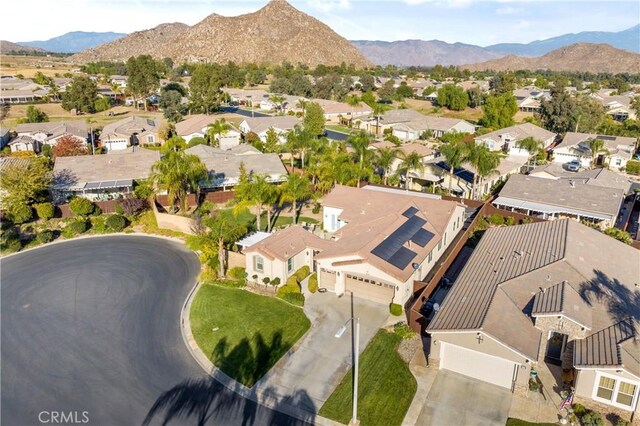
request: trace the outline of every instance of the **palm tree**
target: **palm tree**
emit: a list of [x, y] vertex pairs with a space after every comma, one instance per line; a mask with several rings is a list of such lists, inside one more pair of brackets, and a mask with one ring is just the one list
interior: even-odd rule
[[160, 160], [153, 164], [151, 179], [157, 187], [167, 191], [168, 200], [173, 209], [176, 200], [179, 201], [181, 211], [186, 212], [188, 207], [187, 204], [187, 197], [190, 191], [196, 190], [199, 182], [207, 178], [208, 171], [205, 165], [201, 162], [199, 157], [195, 155], [186, 154], [182, 151], [172, 151], [164, 155]]
[[[268, 205], [273, 196], [272, 194], [275, 190], [275, 186], [267, 181], [266, 175], [254, 175], [251, 180], [236, 186], [236, 197], [239, 201], [233, 209], [234, 216], [238, 214], [242, 211], [254, 206], [256, 207], [256, 225], [258, 230], [262, 231], [261, 218], [265, 205]], [[270, 208], [268, 208], [268, 221], [270, 224]]]
[[372, 113], [376, 119], [376, 136], [380, 135], [379, 134], [380, 126], [380, 121], [381, 117], [389, 108], [388, 106], [382, 103], [377, 102], [373, 105], [373, 109]]
[[476, 188], [480, 178], [484, 178], [496, 172], [496, 170], [500, 163], [500, 155], [496, 152], [494, 152], [484, 145], [479, 145], [474, 142], [470, 142], [467, 146], [467, 156], [466, 160], [472, 165], [475, 170], [472, 189], [472, 199], [476, 199]]
[[543, 143], [537, 140], [532, 137], [528, 137], [516, 143], [516, 145], [518, 148], [526, 150], [533, 159], [533, 166], [535, 167], [538, 154], [542, 151]]
[[587, 143], [591, 153], [591, 167], [593, 168], [599, 153], [609, 153], [605, 146], [604, 141], [598, 138], [595, 139], [591, 140], [590, 139]]
[[248, 231], [245, 226], [230, 215], [222, 214], [218, 214], [205, 222], [210, 231], [206, 239], [215, 243], [208, 249], [214, 253], [210, 253], [209, 258], [217, 254], [219, 271], [219, 277], [224, 277], [226, 272], [226, 250], [228, 245], [233, 243]]
[[369, 147], [374, 140], [372, 136], [363, 130], [353, 133], [348, 137], [347, 141], [353, 148], [358, 158], [360, 168], [364, 168], [365, 157], [369, 152]]
[[206, 132], [209, 139], [209, 145], [213, 146], [217, 145], [220, 136], [225, 134], [231, 129], [231, 125], [223, 118], [222, 118], [212, 123], [207, 126], [208, 128]]
[[277, 110], [281, 110], [285, 99], [283, 96], [276, 95], [272, 95], [269, 99], [273, 104], [275, 104]]
[[302, 111], [302, 115], [304, 116], [306, 106], [308, 101], [304, 99], [300, 98], [296, 104], [296, 107], [301, 109]]
[[452, 183], [455, 171], [456, 168], [461, 166], [464, 163], [467, 150], [465, 145], [459, 142], [449, 142], [451, 143], [446, 143], [440, 146], [440, 153], [444, 156], [445, 162], [449, 167], [449, 172], [450, 178], [449, 180], [448, 191], [450, 195], [452, 192]]
[[396, 148], [382, 148], [377, 151], [376, 165], [383, 169], [383, 175], [384, 185], [387, 185], [388, 181], [388, 177], [391, 167], [400, 154], [400, 150]]
[[405, 174], [405, 185], [406, 189], [409, 189], [409, 173], [412, 171], [420, 171], [420, 172], [424, 170], [424, 165], [421, 157], [417, 152], [413, 151], [410, 154], [403, 153], [401, 157], [402, 161], [399, 166], [398, 170], [400, 174]]
[[297, 225], [297, 219], [298, 201], [304, 201], [310, 198], [313, 194], [310, 188], [310, 181], [305, 177], [293, 173], [288, 175], [287, 179], [288, 180], [281, 185], [280, 207], [286, 202], [291, 202], [292, 204], [293, 223]]
[[[359, 107], [361, 104], [361, 99], [356, 95], [350, 95], [352, 96], [348, 96], [345, 98], [345, 102], [349, 105], [355, 108], [355, 107]], [[354, 116], [354, 112], [352, 109], [351, 114], [349, 121], [349, 126], [351, 127], [353, 120]]]

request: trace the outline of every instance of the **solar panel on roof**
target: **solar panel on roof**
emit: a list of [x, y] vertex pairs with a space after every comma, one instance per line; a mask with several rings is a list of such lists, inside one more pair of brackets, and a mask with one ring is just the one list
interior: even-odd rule
[[413, 259], [418, 254], [405, 247], [400, 247], [400, 249], [387, 261], [391, 264], [400, 269], [404, 269]]
[[415, 233], [411, 239], [413, 242], [421, 246], [421, 247], [425, 247], [428, 242], [434, 237], [434, 234], [430, 232], [423, 228], [421, 228]]
[[419, 210], [416, 208], [412, 206], [402, 213], [402, 215], [408, 218], [409, 218], [415, 215]]

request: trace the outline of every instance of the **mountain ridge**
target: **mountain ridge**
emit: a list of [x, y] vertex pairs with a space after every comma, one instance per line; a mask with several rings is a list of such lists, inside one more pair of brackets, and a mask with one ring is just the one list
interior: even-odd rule
[[76, 53], [86, 49], [110, 42], [128, 35], [125, 33], [72, 31], [62, 35], [45, 40], [40, 40], [21, 42], [16, 43], [23, 46], [37, 47], [50, 52], [61, 53]]

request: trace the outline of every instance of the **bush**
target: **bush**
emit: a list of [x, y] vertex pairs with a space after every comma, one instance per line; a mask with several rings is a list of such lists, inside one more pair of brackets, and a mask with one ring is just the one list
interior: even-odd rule
[[311, 275], [308, 281], [308, 288], [311, 293], [313, 293], [317, 292], [318, 288], [318, 279], [317, 274], [312, 274], [314, 275]]
[[67, 224], [63, 231], [63, 235], [67, 238], [71, 238], [75, 235], [84, 233], [87, 229], [87, 224], [86, 220], [82, 219], [77, 219]]
[[17, 224], [21, 224], [30, 221], [33, 217], [33, 211], [31, 207], [25, 204], [13, 204], [15, 205], [10, 205], [6, 212], [7, 217], [12, 223]]
[[148, 199], [153, 193], [153, 188], [149, 182], [145, 180], [141, 181], [136, 181], [136, 185], [134, 189], [134, 196], [139, 199]]
[[403, 311], [403, 309], [401, 305], [393, 303], [391, 303], [390, 306], [390, 311], [391, 315], [396, 316], [401, 316]]
[[46, 243], [53, 241], [54, 237], [53, 231], [49, 230], [44, 230], [42, 231], [36, 235], [36, 239], [38, 242], [43, 244]]
[[115, 213], [120, 214], [124, 214], [124, 211], [120, 203], [121, 202], [117, 202], [114, 207]]
[[587, 411], [587, 410], [584, 405], [577, 403], [572, 406], [574, 414], [579, 417], [583, 416]]
[[292, 275], [296, 277], [298, 282], [300, 282], [310, 275], [310, 267], [306, 265], [297, 270], [294, 274], [295, 275]]
[[632, 239], [629, 233], [620, 229], [612, 227], [607, 229], [603, 232], [607, 235], [613, 238], [626, 244], [631, 244], [632, 240]]
[[504, 225], [504, 218], [500, 215], [496, 213], [497, 214], [493, 214], [487, 217], [488, 222], [492, 225], [497, 226]]
[[394, 332], [404, 340], [407, 340], [413, 338], [413, 337], [418, 334], [416, 333], [411, 329], [407, 323], [403, 322], [398, 322], [398, 323], [394, 325]]
[[0, 250], [1, 250], [3, 254], [13, 253], [18, 251], [22, 248], [22, 244], [20, 240], [16, 238], [9, 238], [5, 240], [3, 240], [0, 244]]
[[281, 281], [279, 277], [275, 277], [272, 281], [271, 279], [271, 285], [275, 287], [279, 286], [281, 283]]
[[264, 283], [265, 287], [269, 285], [270, 281], [271, 281], [269, 277], [264, 277], [262, 281]]
[[45, 202], [46, 203], [43, 203], [35, 204], [35, 208], [37, 213], [37, 216], [41, 219], [47, 220], [52, 218], [54, 216], [55, 212], [55, 208], [53, 204]]
[[81, 197], [73, 198], [69, 204], [69, 208], [71, 212], [78, 216], [87, 216], [92, 214], [96, 209], [95, 204], [86, 198]]
[[633, 175], [640, 175], [640, 161], [633, 160], [629, 160], [626, 165], [626, 172]]
[[582, 426], [604, 426], [604, 420], [600, 414], [590, 410], [580, 418], [580, 422]]
[[92, 222], [92, 229], [95, 233], [102, 234], [107, 232], [107, 227], [105, 223], [105, 218], [103, 217], [96, 217]]
[[295, 275], [288, 278], [284, 286], [283, 286], [278, 289], [277, 296], [284, 299], [284, 295], [291, 293], [301, 293], [299, 285]]
[[115, 205], [120, 208], [124, 214], [130, 216], [135, 215], [141, 212], [146, 208], [147, 204], [146, 199], [132, 198], [126, 198]]
[[312, 209], [312, 213], [314, 214], [318, 214], [320, 212], [321, 208], [321, 204], [319, 202], [315, 202]]
[[286, 293], [280, 298], [283, 300], [294, 305], [299, 306], [304, 306], [305, 298], [303, 294], [299, 293]]
[[244, 281], [246, 277], [246, 272], [245, 268], [241, 267], [234, 267], [230, 269], [229, 268], [228, 275], [231, 279]]
[[115, 232], [119, 232], [123, 230], [126, 226], [127, 222], [123, 215], [115, 214], [109, 216], [105, 221], [107, 228]]
[[514, 217], [512, 216], [508, 216], [506, 219], [505, 224], [508, 226], [512, 226], [516, 224], [516, 221]]

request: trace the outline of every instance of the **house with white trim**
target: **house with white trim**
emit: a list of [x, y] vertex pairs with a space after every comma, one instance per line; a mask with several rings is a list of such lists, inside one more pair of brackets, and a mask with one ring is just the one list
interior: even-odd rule
[[482, 135], [475, 138], [476, 143], [484, 145], [493, 151], [502, 151], [511, 155], [530, 156], [529, 152], [519, 147], [518, 143], [526, 138], [531, 137], [541, 143], [541, 148], [547, 150], [553, 143], [558, 135], [531, 123], [522, 123]]
[[601, 135], [585, 133], [567, 132], [561, 143], [554, 147], [553, 152], [553, 161], [562, 164], [575, 160], [580, 161], [582, 167], [588, 168], [591, 167], [592, 157], [592, 153], [588, 142], [598, 139], [603, 140], [605, 151], [597, 154], [595, 165], [602, 165], [607, 166], [615, 170], [623, 170], [626, 166], [627, 162], [632, 159], [637, 147], [637, 138], [620, 136]]

